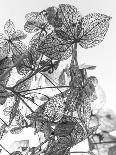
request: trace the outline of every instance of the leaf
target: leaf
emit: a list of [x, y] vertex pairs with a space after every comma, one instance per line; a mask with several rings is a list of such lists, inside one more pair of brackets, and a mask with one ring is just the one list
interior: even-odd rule
[[96, 114], [99, 120], [100, 124], [100, 125], [99, 129], [103, 131], [110, 132], [116, 130], [116, 116], [114, 112], [112, 111], [114, 110], [103, 108], [99, 111], [100, 112]]
[[[16, 92], [26, 91], [29, 90], [30, 86], [31, 86], [31, 79], [27, 79], [27, 80], [25, 80], [26, 77], [24, 77], [18, 80], [16, 84], [17, 86], [15, 86], [15, 89], [14, 89]], [[24, 82], [22, 82], [24, 80]], [[21, 81], [22, 83], [20, 83]], [[26, 93], [26, 92], [23, 92]], [[20, 83], [20, 84], [19, 83]]]
[[73, 146], [84, 140], [87, 134], [87, 133], [84, 127], [81, 123], [76, 123], [76, 124], [73, 131], [72, 130], [71, 136], [73, 143], [72, 144]]
[[108, 153], [108, 155], [115, 155], [116, 153], [116, 145], [114, 146], [109, 148]]
[[48, 22], [50, 25], [54, 26], [55, 19], [57, 11], [57, 8], [53, 6], [51, 7], [50, 7], [45, 10], [47, 14], [47, 18]]
[[20, 127], [26, 127], [28, 125], [24, 117], [21, 113], [20, 110], [17, 110], [17, 112], [15, 118], [16, 124]]
[[12, 50], [13, 55], [18, 57], [19, 55], [21, 57], [22, 54], [26, 53], [27, 49], [27, 46], [21, 41], [15, 41], [17, 42], [13, 42], [11, 48], [11, 52]]
[[19, 151], [15, 151], [10, 154], [12, 155], [24, 155]]
[[15, 127], [13, 128], [9, 131], [13, 134], [18, 134], [22, 132], [22, 127]]
[[66, 122], [59, 123], [58, 126], [57, 124], [54, 130], [54, 135], [57, 136], [65, 136], [70, 135], [73, 129], [74, 129], [75, 123], [74, 122], [70, 122], [66, 121]]
[[52, 96], [54, 97], [50, 98], [50, 100], [46, 102], [46, 107], [45, 108], [44, 115], [47, 119], [52, 121], [57, 122], [62, 118], [65, 106], [64, 103], [64, 99], [59, 95], [55, 95], [57, 96]]
[[66, 82], [65, 79], [65, 74], [64, 70], [63, 70], [60, 75], [59, 78], [59, 85], [63, 86], [63, 84], [64, 86]]
[[27, 21], [26, 22], [24, 26], [24, 28], [26, 32], [31, 33], [36, 32], [40, 30], [44, 27], [44, 28], [47, 27], [47, 20], [44, 15], [44, 13], [43, 15], [41, 11], [40, 13], [38, 12], [33, 12], [26, 14], [26, 16], [25, 17]]
[[16, 102], [13, 104], [10, 114], [9, 122], [9, 126], [10, 125], [15, 117], [18, 109], [20, 100], [18, 99], [14, 101]]
[[69, 50], [70, 46], [71, 46], [71, 42], [69, 41], [64, 41], [57, 37], [57, 35], [53, 32], [49, 33], [45, 38], [45, 39], [40, 42], [36, 49], [38, 52], [39, 53], [43, 54], [49, 58], [56, 60], [58, 60], [62, 59], [62, 57], [67, 50]]
[[10, 20], [6, 21], [4, 28], [4, 31], [5, 33], [8, 37], [12, 35], [15, 31], [15, 27], [13, 22], [9, 19]]
[[25, 15], [26, 21], [35, 21], [37, 19], [38, 13], [39, 12], [30, 12], [32, 13], [28, 13]]
[[[4, 59], [0, 60], [0, 75], [2, 75], [10, 66], [11, 68], [12, 63], [12, 60], [10, 58], [6, 57]], [[5, 77], [4, 75], [4, 79], [0, 82], [5, 85], [6, 85], [9, 79], [10, 73], [9, 71], [8, 74], [7, 73]]]
[[68, 4], [60, 4], [58, 10], [58, 18], [61, 18], [62, 19], [62, 23], [63, 23], [60, 29], [61, 30], [62, 30], [67, 33], [70, 38], [72, 38], [72, 40], [74, 39], [77, 26], [79, 25], [79, 22], [81, 18], [81, 16], [78, 10], [75, 6]]
[[4, 59], [4, 58], [8, 56], [9, 52], [9, 46], [7, 42], [3, 42], [5, 43], [1, 43], [2, 45], [0, 48], [0, 61]]
[[96, 66], [91, 65], [81, 64], [80, 66], [79, 64], [79, 69], [85, 69], [92, 70], [96, 68]]
[[90, 14], [89, 14], [82, 18], [82, 25], [83, 33], [79, 40], [80, 40], [79, 43], [82, 47], [86, 49], [89, 48], [93, 47], [102, 42], [108, 30], [109, 26], [109, 22], [111, 19], [112, 18], [108, 16], [103, 14], [97, 13], [92, 13]]
[[6, 107], [3, 111], [3, 112], [5, 116], [9, 116], [12, 108], [12, 106], [8, 106], [10, 107]]
[[[12, 53], [12, 58], [14, 65], [23, 55], [27, 55], [28, 54], [27, 47], [24, 43], [20, 41], [15, 41], [17, 42], [12, 43], [11, 50], [13, 54]], [[31, 70], [30, 67], [31, 69], [28, 57], [25, 58], [19, 62], [17, 66], [16, 65], [17, 71], [18, 73], [22, 75], [26, 74]]]
[[65, 137], [61, 137], [57, 140], [52, 142], [51, 144], [48, 148], [46, 152], [46, 155], [52, 155], [56, 154], [59, 155], [60, 152], [66, 150], [67, 148], [72, 146], [71, 143], [71, 137], [69, 136]]
[[[116, 148], [116, 143], [115, 145], [116, 137], [111, 136], [109, 133], [105, 132], [101, 132], [101, 133], [104, 138], [102, 141], [102, 142], [100, 145], [99, 139], [100, 138], [95, 135], [93, 135], [93, 139], [95, 143], [98, 143], [97, 147], [95, 144], [95, 149], [93, 151], [95, 154], [96, 155], [102, 154], [101, 155], [103, 154], [104, 155], [111, 155], [107, 153], [113, 153], [112, 151], [114, 150], [115, 153], [115, 149], [113, 148]], [[114, 141], [114, 143], [111, 142]], [[116, 154], [112, 154], [114, 155]], [[106, 142], [108, 143], [105, 143]]]
[[5, 90], [1, 85], [0, 87], [0, 105], [3, 105], [6, 101], [9, 94], [9, 92]]
[[0, 127], [0, 141], [7, 132], [6, 128], [7, 126], [8, 125], [4, 124]]
[[44, 32], [40, 33], [41, 32], [37, 33], [32, 37], [32, 38], [29, 44], [29, 52], [31, 55], [33, 62], [33, 64], [36, 64], [37, 60], [40, 58], [41, 54], [38, 50], [39, 46], [40, 46], [41, 42], [45, 37], [46, 36]]
[[27, 36], [23, 31], [19, 30], [15, 31], [12, 35], [11, 41], [12, 40], [13, 41], [18, 41], [26, 38]]

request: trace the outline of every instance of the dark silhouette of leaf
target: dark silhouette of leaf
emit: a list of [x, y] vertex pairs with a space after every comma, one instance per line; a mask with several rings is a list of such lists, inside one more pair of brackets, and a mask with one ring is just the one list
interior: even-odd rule
[[26, 38], [27, 36], [24, 32], [20, 30], [16, 30], [12, 35], [12, 36], [11, 40], [14, 41], [18, 41]]
[[7, 36], [11, 36], [15, 31], [15, 27], [13, 22], [9, 19], [10, 20], [6, 21], [4, 28], [4, 32], [5, 32]]
[[46, 36], [44, 40], [42, 40], [36, 49], [39, 53], [43, 54], [49, 58], [56, 60], [58, 60], [62, 59], [63, 56], [68, 49], [69, 51], [70, 45], [71, 47], [71, 42], [69, 41], [63, 41], [62, 39], [58, 38], [56, 34], [53, 32], [50, 33]]
[[15, 127], [13, 128], [9, 131], [13, 134], [18, 134], [22, 132], [22, 127]]
[[102, 42], [108, 30], [109, 24], [110, 19], [111, 21], [111, 17], [108, 16], [103, 14], [97, 13], [91, 13], [93, 14], [89, 14], [82, 18], [82, 25], [83, 33], [79, 40], [80, 40], [79, 43], [82, 47], [86, 49], [89, 48], [93, 47]]

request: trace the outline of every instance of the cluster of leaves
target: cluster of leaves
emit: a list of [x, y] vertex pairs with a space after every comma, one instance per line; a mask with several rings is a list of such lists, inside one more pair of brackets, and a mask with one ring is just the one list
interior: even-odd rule
[[[0, 76], [0, 104], [3, 105], [9, 97], [14, 97], [14, 102], [4, 109], [4, 113], [9, 116], [9, 122], [8, 124], [3, 121], [3, 124], [0, 129], [0, 136], [3, 137], [5, 130], [10, 129], [11, 134], [18, 134], [25, 128], [31, 127], [35, 129], [35, 133], [44, 132], [45, 142], [36, 147], [28, 151], [33, 155], [41, 154], [43, 151], [45, 155], [70, 155], [70, 148], [86, 139], [90, 139], [91, 136], [95, 134], [99, 126], [99, 119], [95, 125], [91, 126], [92, 116], [92, 111], [91, 104], [97, 99], [96, 88], [98, 82], [96, 77], [87, 75], [87, 71], [96, 67], [94, 66], [84, 65], [80, 66], [78, 65], [77, 56], [77, 46], [78, 44], [85, 49], [93, 47], [102, 42], [107, 32], [109, 25], [110, 17], [106, 15], [98, 13], [92, 13], [82, 17], [77, 8], [68, 4], [60, 4], [58, 8], [54, 7], [50, 7], [40, 12], [32, 12], [25, 15], [26, 21], [24, 26], [24, 30], [29, 33], [35, 33], [27, 47], [22, 41], [27, 35], [23, 32], [15, 29], [14, 23], [10, 20], [7, 21], [4, 27], [4, 31], [6, 35], [0, 34]], [[40, 105], [35, 102], [34, 90], [38, 95], [38, 89], [43, 89], [40, 87], [35, 89], [31, 89], [32, 78], [39, 73], [52, 83], [54, 88], [59, 90], [60, 93], [51, 97], [44, 95], [44, 103]], [[69, 59], [67, 58], [71, 57], [71, 62], [69, 68], [63, 70], [59, 78], [59, 85], [57, 86], [50, 80], [48, 75], [53, 73], [58, 67], [61, 61]], [[22, 78], [18, 80], [14, 86], [8, 88], [7, 83], [10, 77], [13, 67], [15, 67], [18, 74], [22, 75]], [[23, 115], [20, 109], [21, 107], [21, 102], [29, 109], [31, 113]], [[65, 87], [65, 73], [70, 79], [69, 85], [66, 90], [62, 92], [60, 88]], [[41, 151], [40, 148], [46, 142], [48, 142], [46, 149]], [[11, 153], [13, 155], [23, 155], [19, 150]], [[37, 106], [35, 110], [29, 106], [29, 102]], [[12, 127], [13, 122], [14, 120], [17, 126]], [[91, 146], [89, 152], [91, 155], [93, 150]], [[77, 116], [73, 116], [75, 112]]]

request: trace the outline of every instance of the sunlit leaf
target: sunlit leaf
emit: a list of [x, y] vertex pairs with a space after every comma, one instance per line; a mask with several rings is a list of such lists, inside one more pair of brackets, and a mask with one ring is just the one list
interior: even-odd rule
[[4, 32], [5, 32], [7, 36], [11, 36], [15, 31], [15, 27], [13, 22], [9, 19], [10, 20], [6, 21], [4, 28]]
[[111, 19], [111, 17], [103, 14], [97, 13], [91, 13], [93, 14], [89, 14], [82, 18], [82, 25], [83, 33], [79, 40], [80, 40], [79, 43], [82, 47], [86, 49], [89, 48], [93, 47], [102, 42], [108, 30], [109, 26], [109, 22]]

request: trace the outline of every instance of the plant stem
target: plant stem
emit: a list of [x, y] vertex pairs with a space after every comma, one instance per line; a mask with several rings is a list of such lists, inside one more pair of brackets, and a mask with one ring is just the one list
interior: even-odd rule
[[116, 141], [102, 141], [104, 142], [96, 143], [92, 143], [95, 144], [105, 144], [112, 143], [116, 143]]
[[0, 145], [8, 154], [12, 154], [7, 150], [0, 144]]
[[72, 153], [87, 153], [89, 152], [78, 151], [79, 152], [74, 151], [76, 152], [69, 152]]
[[45, 89], [56, 88], [54, 89], [59, 88], [70, 88], [70, 86], [55, 86], [51, 87], [41, 87], [33, 89], [22, 91], [18, 93], [21, 93], [28, 92], [41, 89]]

